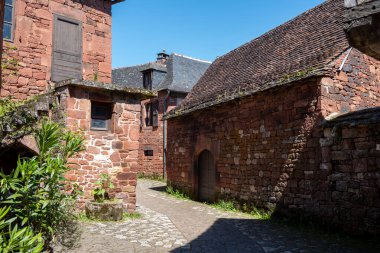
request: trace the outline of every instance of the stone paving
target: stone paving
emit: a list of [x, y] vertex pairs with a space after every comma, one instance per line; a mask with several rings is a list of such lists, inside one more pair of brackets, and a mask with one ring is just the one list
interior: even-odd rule
[[297, 231], [296, 229], [273, 224], [268, 221], [256, 220], [246, 215], [226, 212], [215, 209], [203, 204], [187, 200], [176, 199], [161, 192], [164, 184], [156, 181], [140, 180], [138, 184], [138, 212], [142, 214], [142, 218], [118, 222], [104, 222], [84, 223], [80, 246], [76, 250], [67, 251], [71, 253], [98, 252], [151, 252], [155, 253], [168, 252], [197, 252], [202, 253], [225, 252], [292, 253], [337, 252], [348, 253], [371, 252], [379, 252], [375, 246], [368, 245], [364, 248], [354, 247], [344, 241], [338, 241], [326, 236]]

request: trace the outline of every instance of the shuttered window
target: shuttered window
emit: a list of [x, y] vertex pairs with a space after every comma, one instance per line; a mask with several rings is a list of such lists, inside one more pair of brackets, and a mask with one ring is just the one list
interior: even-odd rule
[[13, 38], [13, 22], [14, 4], [14, 0], [5, 0], [4, 13], [3, 35], [3, 38], [7, 40], [12, 40]]
[[77, 79], [82, 79], [82, 38], [83, 40], [82, 31], [82, 22], [66, 17], [59, 15], [55, 15], [54, 18], [53, 49], [52, 76], [52, 81], [60, 81], [74, 78]]
[[146, 126], [151, 126], [156, 127], [160, 124], [158, 124], [158, 120], [159, 112], [158, 114], [159, 106], [158, 101], [155, 102], [146, 104], [145, 109], [146, 107], [146, 116], [145, 120]]

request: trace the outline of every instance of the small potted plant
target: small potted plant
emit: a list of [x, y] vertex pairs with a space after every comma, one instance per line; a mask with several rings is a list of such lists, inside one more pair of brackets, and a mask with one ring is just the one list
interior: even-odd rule
[[112, 199], [108, 191], [114, 188], [114, 186], [112, 183], [108, 174], [101, 174], [99, 180], [94, 183], [98, 186], [93, 190], [94, 200], [87, 202], [85, 208], [86, 212], [86, 216], [90, 219], [104, 221], [115, 221], [122, 220], [123, 214], [123, 206], [122, 202]]

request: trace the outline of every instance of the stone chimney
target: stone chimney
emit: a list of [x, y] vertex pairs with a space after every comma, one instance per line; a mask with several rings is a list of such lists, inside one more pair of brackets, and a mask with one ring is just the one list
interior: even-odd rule
[[166, 62], [169, 56], [166, 52], [165, 49], [163, 51], [157, 54], [157, 58], [156, 62], [162, 64], [166, 64]]

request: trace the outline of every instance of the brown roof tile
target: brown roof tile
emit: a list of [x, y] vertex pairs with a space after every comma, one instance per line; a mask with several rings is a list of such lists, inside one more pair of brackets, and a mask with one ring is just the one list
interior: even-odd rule
[[172, 112], [171, 116], [179, 115], [216, 104], [226, 98], [239, 97], [235, 94], [250, 94], [295, 80], [317, 75], [332, 69], [329, 64], [349, 47], [343, 28], [343, 22], [344, 0], [330, 0], [304, 13], [299, 16], [217, 59], [208, 69], [183, 102], [181, 106]]

